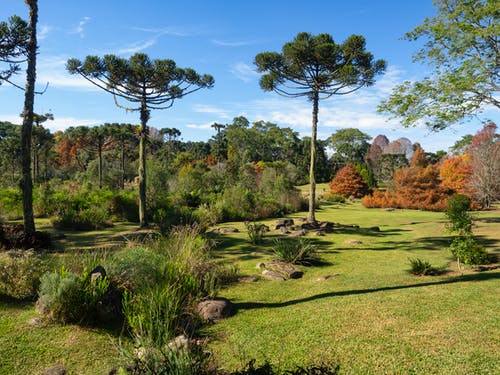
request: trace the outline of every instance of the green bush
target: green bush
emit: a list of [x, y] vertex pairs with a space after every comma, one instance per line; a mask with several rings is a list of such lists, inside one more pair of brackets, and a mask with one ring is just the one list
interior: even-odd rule
[[335, 194], [327, 194], [324, 198], [327, 202], [332, 203], [345, 203], [346, 201], [345, 197], [341, 196], [343, 195]]
[[91, 230], [97, 230], [112, 226], [109, 216], [105, 208], [96, 206], [79, 210], [68, 208], [61, 210], [58, 215], [51, 220], [53, 227], [59, 229], [82, 230], [82, 231]]
[[0, 263], [0, 294], [8, 296], [17, 299], [23, 299], [36, 297], [40, 283], [40, 279], [43, 274], [54, 269], [55, 265], [54, 258], [43, 254], [38, 254], [32, 251], [17, 251], [8, 253], [9, 257], [1, 258]]
[[436, 271], [434, 267], [427, 261], [419, 259], [420, 258], [411, 258], [407, 259], [409, 260], [411, 268], [409, 272], [414, 275], [420, 276], [427, 275], [431, 275], [435, 273]]
[[120, 191], [112, 196], [109, 203], [109, 211], [114, 220], [120, 221], [139, 222], [138, 207], [138, 199], [136, 191]]
[[466, 236], [464, 237], [460, 236], [455, 238], [452, 242], [450, 246], [450, 250], [455, 257], [456, 257], [457, 261], [467, 265], [474, 265], [485, 264], [489, 262], [488, 255], [483, 245], [479, 243], [471, 236]]
[[259, 223], [255, 223], [245, 222], [246, 230], [247, 228], [247, 233], [249, 240], [252, 244], [259, 244], [262, 242], [262, 238], [267, 230], [267, 226], [265, 224]]
[[107, 297], [109, 289], [109, 282], [107, 278], [100, 277], [95, 280], [91, 280], [90, 274], [87, 272], [80, 276], [63, 268], [58, 272], [45, 273], [41, 278], [39, 293], [39, 301], [47, 312], [46, 318], [59, 323], [81, 323], [88, 324], [95, 323], [98, 317], [97, 310], [98, 305], [103, 303]]
[[9, 220], [13, 220], [22, 217], [22, 195], [20, 189], [14, 189], [11, 188], [7, 189], [0, 189], [0, 216], [4, 217]]
[[114, 284], [121, 288], [135, 293], [139, 293], [143, 290], [149, 289], [163, 282], [169, 275], [166, 262], [164, 258], [150, 248], [137, 246], [132, 248], [128, 248], [116, 254], [111, 261], [108, 268], [108, 273]]
[[472, 225], [473, 221], [469, 211], [471, 207], [471, 200], [468, 196], [461, 194], [453, 194], [448, 200], [445, 215], [450, 222], [448, 225], [448, 229], [452, 232], [458, 233], [460, 236], [469, 235], [472, 233]]
[[308, 240], [304, 238], [280, 238], [275, 240], [272, 249], [278, 260], [298, 264], [309, 265], [319, 260], [317, 253], [317, 247]]

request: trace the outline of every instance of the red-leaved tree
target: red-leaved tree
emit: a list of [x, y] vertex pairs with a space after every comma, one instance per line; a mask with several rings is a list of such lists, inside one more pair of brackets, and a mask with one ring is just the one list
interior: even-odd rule
[[343, 196], [347, 198], [351, 197], [360, 198], [370, 193], [370, 189], [367, 183], [362, 177], [356, 168], [352, 164], [348, 164], [343, 168], [339, 170], [334, 178], [329, 185], [331, 194], [337, 194]]

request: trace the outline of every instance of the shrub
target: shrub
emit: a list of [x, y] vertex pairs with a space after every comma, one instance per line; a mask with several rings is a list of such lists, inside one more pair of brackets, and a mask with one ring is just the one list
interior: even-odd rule
[[170, 233], [155, 244], [155, 250], [164, 257], [166, 261], [175, 265], [184, 274], [191, 275], [198, 282], [200, 296], [215, 296], [219, 288], [226, 282], [233, 281], [236, 277], [237, 269], [228, 267], [222, 264], [215, 262], [210, 256], [210, 251], [214, 244], [199, 233], [201, 229], [199, 225], [191, 226], [178, 226], [173, 228]]
[[356, 168], [352, 164], [348, 164], [348, 165], [339, 170], [332, 181], [329, 183], [331, 193], [334, 194], [340, 195], [346, 198], [352, 197], [356, 198], [360, 198], [366, 195], [371, 191], [367, 183], [362, 177]]
[[112, 196], [109, 205], [109, 211], [112, 216], [115, 220], [119, 220], [133, 222], [139, 222], [137, 195], [136, 191], [121, 191]]
[[469, 212], [471, 205], [471, 200], [468, 196], [461, 194], [453, 194], [448, 200], [445, 214], [450, 223], [448, 224], [448, 228], [451, 232], [455, 232], [462, 236], [472, 234], [472, 218]]
[[47, 255], [39, 254], [32, 251], [14, 251], [8, 253], [9, 257], [0, 259], [0, 293], [7, 296], [18, 299], [32, 298], [36, 297], [40, 282], [40, 277], [45, 273], [52, 270], [55, 266], [54, 258]]
[[128, 248], [115, 255], [111, 261], [109, 267], [109, 276], [113, 281], [114, 284], [123, 289], [136, 293], [151, 288], [161, 282], [165, 275], [164, 271], [165, 263], [163, 259], [160, 255], [149, 248], [136, 246], [132, 248]]
[[337, 194], [333, 194], [329, 193], [331, 194], [326, 194], [324, 197], [325, 200], [330, 203], [345, 203], [346, 201], [345, 197], [341, 195]]
[[267, 229], [267, 225], [260, 223], [255, 223], [245, 222], [245, 227], [246, 225], [247, 232], [249, 239], [252, 244], [259, 244], [262, 242], [262, 238]]
[[460, 262], [469, 265], [474, 265], [485, 264], [489, 262], [487, 253], [483, 246], [479, 243], [471, 236], [464, 236], [466, 237], [459, 236], [454, 239], [451, 244], [449, 248], [452, 253], [456, 258], [460, 267]]
[[422, 260], [418, 258], [411, 258], [407, 259], [409, 260], [411, 268], [409, 272], [414, 275], [421, 276], [434, 274], [436, 270], [435, 269], [428, 261]]
[[104, 207], [94, 207], [86, 208], [81, 210], [77, 210], [70, 207], [62, 210], [56, 217], [52, 219], [52, 224], [55, 228], [59, 229], [82, 230], [82, 231], [89, 230], [97, 230], [112, 226], [112, 224], [109, 219], [109, 215]]
[[103, 303], [108, 295], [109, 287], [109, 281], [105, 278], [100, 277], [95, 280], [91, 280], [90, 274], [86, 272], [81, 276], [62, 268], [59, 272], [46, 273], [41, 278], [39, 294], [39, 301], [49, 313], [45, 316], [54, 322], [64, 323], [85, 323], [83, 324], [95, 323], [98, 317], [97, 310], [98, 305]]
[[4, 217], [9, 220], [16, 219], [22, 217], [22, 197], [20, 189], [0, 189], [0, 216]]
[[275, 239], [272, 249], [278, 260], [291, 263], [307, 265], [315, 262], [319, 260], [317, 253], [317, 247], [308, 240], [303, 238], [296, 239], [284, 238]]

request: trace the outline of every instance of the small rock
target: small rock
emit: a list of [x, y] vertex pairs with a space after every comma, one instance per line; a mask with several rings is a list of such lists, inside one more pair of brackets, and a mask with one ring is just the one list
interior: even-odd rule
[[65, 375], [67, 374], [66, 370], [63, 365], [57, 365], [43, 371], [42, 374], [43, 375]]
[[101, 277], [102, 278], [106, 277], [106, 272], [104, 268], [100, 265], [97, 265], [90, 273], [92, 283], [93, 282], [94, 282], [99, 278]]
[[299, 237], [304, 236], [306, 235], [306, 231], [303, 229], [296, 231], [291, 234], [291, 237]]
[[325, 281], [336, 276], [338, 276], [338, 274], [329, 274], [331, 275], [326, 275], [317, 277], [313, 280], [315, 281], [319, 281], [317, 282], [324, 281]]
[[43, 328], [41, 327], [46, 327], [46, 325], [44, 321], [39, 317], [35, 317], [28, 320], [28, 324], [34, 327]]
[[217, 229], [216, 230], [215, 228], [214, 233], [220, 234], [237, 233], [240, 231], [236, 228], [232, 227], [222, 227]]
[[249, 283], [255, 282], [259, 280], [260, 279], [256, 276], [243, 276], [239, 278], [239, 280], [240, 282]]
[[280, 230], [282, 234], [289, 234], [290, 232], [287, 228], [286, 226], [282, 226], [278, 229]]
[[186, 336], [182, 334], [183, 335], [176, 336], [172, 341], [167, 344], [168, 348], [169, 348], [174, 351], [187, 350], [189, 349], [189, 340]]
[[266, 265], [266, 270], [276, 273], [280, 275], [286, 279], [294, 279], [303, 277], [303, 272], [290, 263], [284, 262], [272, 262], [267, 264]]
[[395, 210], [394, 208], [385, 208], [384, 211], [386, 211], [391, 212]]
[[381, 230], [380, 231], [380, 227], [377, 226], [373, 226], [368, 228], [367, 229], [371, 231], [380, 232]]
[[294, 225], [294, 223], [293, 219], [282, 219], [277, 222], [275, 226], [275, 230], [278, 230], [283, 227], [288, 227]]
[[321, 230], [318, 231], [314, 233], [316, 234], [314, 235], [319, 236], [325, 236], [325, 231]]
[[265, 268], [266, 265], [264, 264], [266, 263], [260, 262], [258, 264], [257, 262], [256, 268], [259, 269]]
[[285, 281], [286, 279], [283, 275], [277, 272], [272, 271], [265, 269], [262, 273], [263, 276], [268, 279], [281, 281]]
[[236, 310], [235, 306], [228, 300], [224, 298], [214, 298], [216, 299], [205, 300], [200, 302], [197, 306], [197, 310], [201, 318], [209, 322], [214, 323], [226, 318], [235, 314]]
[[349, 240], [346, 240], [345, 243], [353, 245], [357, 245], [362, 244], [362, 241], [353, 239]]

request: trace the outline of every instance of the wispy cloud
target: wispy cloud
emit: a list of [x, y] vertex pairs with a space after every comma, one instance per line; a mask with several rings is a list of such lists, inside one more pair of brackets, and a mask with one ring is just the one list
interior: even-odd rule
[[73, 34], [79, 34], [81, 38], [84, 38], [85, 34], [84, 26], [92, 19], [86, 15], [71, 32]]
[[132, 27], [133, 30], [141, 31], [142, 32], [155, 34], [158, 36], [167, 35], [181, 37], [185, 37], [197, 35], [201, 32], [200, 29], [191, 29], [187, 27], [167, 26], [165, 27]]
[[48, 82], [50, 87], [70, 88], [90, 90], [98, 90], [98, 88], [82, 77], [78, 75], [70, 75], [66, 69], [67, 56], [53, 56], [49, 57], [41, 57], [37, 64], [37, 82], [44, 86]]
[[251, 45], [256, 43], [253, 41], [228, 41], [216, 39], [212, 39], [211, 42], [212, 43], [216, 45], [227, 47], [239, 47]]
[[258, 77], [259, 75], [253, 67], [245, 63], [241, 62], [240, 62], [230, 66], [230, 72], [237, 78], [245, 82], [249, 82], [254, 79]]
[[116, 50], [115, 54], [120, 55], [124, 55], [133, 54], [144, 50], [156, 44], [157, 40], [156, 38], [140, 42], [133, 43], [129, 45]]
[[40, 26], [38, 29], [37, 40], [40, 40], [38, 41], [45, 39], [50, 32], [51, 32], [53, 28], [51, 26], [45, 25], [40, 25]]
[[230, 119], [231, 117], [228, 112], [227, 110], [217, 107], [209, 105], [207, 105], [197, 104], [192, 107], [194, 112], [201, 113], [212, 114], [217, 116], [218, 118], [223, 119]]
[[211, 123], [195, 124], [187, 124], [186, 127], [188, 128], [195, 129], [206, 130], [211, 129], [211, 127], [213, 124], [213, 122], [209, 122]]

